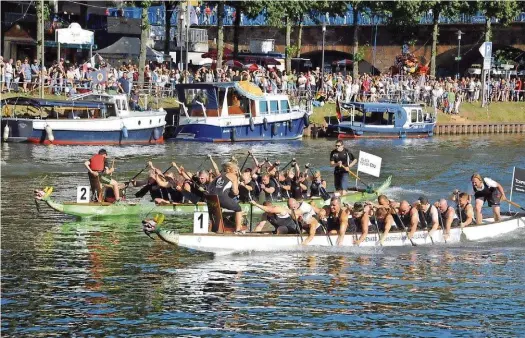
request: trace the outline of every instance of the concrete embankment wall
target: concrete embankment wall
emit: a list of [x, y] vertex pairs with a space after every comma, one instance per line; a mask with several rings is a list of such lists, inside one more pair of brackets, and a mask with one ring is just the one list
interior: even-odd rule
[[[504, 123], [482, 123], [448, 124], [436, 124], [434, 131], [434, 135], [453, 135], [476, 134], [488, 134], [511, 133], [525, 133], [525, 122], [508, 122]], [[311, 125], [304, 130], [304, 136], [316, 138], [325, 136], [325, 128], [317, 125]]]

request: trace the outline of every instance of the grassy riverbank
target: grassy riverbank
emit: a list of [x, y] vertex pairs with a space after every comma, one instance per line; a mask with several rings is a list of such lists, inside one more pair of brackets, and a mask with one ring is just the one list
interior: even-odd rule
[[[440, 111], [438, 114], [438, 123], [453, 123], [500, 122], [525, 122], [525, 102], [497, 102], [491, 104], [487, 107], [481, 108], [480, 103], [463, 103], [460, 108], [461, 112], [459, 116], [445, 114]], [[312, 123], [323, 124], [324, 117], [331, 116], [335, 118], [335, 104], [326, 104], [322, 107], [318, 107], [314, 108], [314, 113], [311, 119]], [[149, 101], [154, 108], [161, 107], [165, 109], [176, 108], [178, 105], [173, 98], [150, 98]], [[34, 97], [38, 97], [38, 93], [34, 95], [13, 93], [5, 93], [1, 95], [1, 99], [18, 96]], [[48, 94], [44, 95], [46, 99], [52, 99], [65, 100], [66, 96], [59, 96]], [[427, 107], [428, 112], [433, 108]]]
[[[438, 113], [438, 123], [456, 123], [497, 122], [525, 122], [525, 102], [495, 102], [497, 103], [492, 103], [487, 107], [481, 108], [480, 103], [463, 103], [460, 107], [460, 116], [444, 114], [440, 110]], [[311, 118], [312, 122], [320, 124], [324, 122], [324, 117], [331, 116], [335, 118], [335, 104], [326, 104], [322, 107], [318, 107], [314, 108], [314, 113]], [[427, 107], [427, 111], [432, 111], [434, 108]]]

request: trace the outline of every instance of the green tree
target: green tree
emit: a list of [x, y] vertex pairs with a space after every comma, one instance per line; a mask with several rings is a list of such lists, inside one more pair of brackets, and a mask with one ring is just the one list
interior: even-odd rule
[[475, 7], [477, 10], [483, 13], [486, 19], [485, 28], [485, 41], [491, 41], [492, 35], [492, 26], [491, 19], [493, 18], [497, 19], [499, 23], [503, 25], [507, 25], [512, 22], [512, 21], [519, 11], [520, 5], [523, 7], [523, 2], [520, 4], [516, 1], [478, 1]]
[[163, 51], [164, 49], [164, 54], [169, 54], [170, 50], [170, 45], [171, 41], [170, 40], [171, 20], [173, 16], [175, 10], [178, 5], [179, 5], [180, 1], [170, 0], [169, 0], [165, 2], [165, 12], [166, 10], [165, 19], [165, 27], [164, 44]]
[[223, 68], [222, 67], [224, 52], [224, 23], [225, 5], [224, 1], [219, 1], [217, 5], [217, 20], [218, 18], [217, 27], [218, 27], [217, 34], [217, 69]]
[[44, 45], [44, 34], [43, 30], [44, 28], [43, 21], [45, 20], [46, 12], [47, 7], [43, 0], [37, 0], [35, 4], [36, 5], [37, 23], [37, 54], [36, 58], [41, 60], [41, 62], [45, 61], [40, 59], [42, 58], [42, 57]]
[[305, 1], [293, 0], [291, 1], [284, 1], [266, 2], [266, 18], [269, 25], [278, 28], [285, 28], [285, 67], [286, 71], [291, 71], [291, 58], [296, 55], [296, 45], [295, 47], [291, 45], [291, 35], [293, 26], [298, 26], [300, 22], [303, 18], [305, 13], [307, 13], [311, 5], [311, 1]]
[[241, 15], [246, 15], [247, 17], [252, 19], [258, 16], [260, 12], [264, 9], [263, 3], [259, 1], [228, 1], [227, 5], [234, 7], [235, 13], [234, 27], [233, 42], [234, 49], [233, 50], [233, 58], [236, 59], [238, 58], [239, 48], [239, 39], [241, 20]]
[[142, 8], [141, 15], [141, 22], [140, 24], [141, 30], [140, 53], [139, 58], [139, 85], [142, 86], [144, 85], [144, 74], [146, 62], [147, 50], [147, 43], [150, 37], [150, 27], [148, 15], [148, 10], [151, 5], [151, 1], [147, 0], [143, 1], [137, 2], [137, 5]]
[[467, 1], [461, 1], [455, 0], [451, 1], [441, 0], [435, 0], [433, 1], [422, 1], [421, 6], [423, 13], [426, 11], [432, 11], [433, 17], [433, 24], [432, 22], [433, 29], [432, 38], [431, 61], [430, 76], [436, 76], [436, 66], [437, 48], [439, 33], [439, 19], [443, 16], [451, 18], [455, 17], [461, 13], [469, 12], [469, 5]]

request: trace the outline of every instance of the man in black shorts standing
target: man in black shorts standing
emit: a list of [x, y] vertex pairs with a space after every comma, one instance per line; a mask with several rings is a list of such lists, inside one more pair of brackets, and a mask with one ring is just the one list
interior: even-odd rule
[[342, 195], [346, 194], [346, 191], [349, 187], [349, 174], [350, 168], [354, 166], [357, 162], [357, 160], [350, 151], [344, 148], [342, 141], [338, 140], [335, 145], [336, 148], [330, 153], [330, 164], [334, 169], [334, 180], [335, 190]]

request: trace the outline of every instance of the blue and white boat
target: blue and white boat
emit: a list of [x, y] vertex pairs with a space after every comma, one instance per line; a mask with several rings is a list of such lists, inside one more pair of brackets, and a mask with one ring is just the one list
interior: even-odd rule
[[175, 139], [208, 142], [268, 141], [273, 140], [287, 140], [300, 139], [303, 135], [303, 130], [309, 123], [309, 117], [312, 112], [311, 104], [306, 99], [300, 102], [300, 106], [292, 107], [286, 94], [266, 94], [256, 85], [247, 81], [238, 82], [218, 83], [198, 83], [177, 85], [176, 89], [181, 107], [181, 116], [174, 134]]
[[425, 112], [422, 105], [414, 104], [403, 104], [379, 102], [354, 102], [350, 103], [344, 103], [341, 118], [328, 125], [328, 134], [337, 134], [338, 138], [342, 139], [347, 138], [421, 138], [433, 136], [433, 130], [436, 123], [436, 117], [434, 114]]
[[25, 142], [41, 144], [70, 145], [153, 144], [164, 143], [163, 135], [164, 131], [166, 111], [162, 109], [147, 111], [130, 111], [127, 95], [114, 95], [90, 93], [77, 97], [73, 100], [54, 100], [20, 97], [9, 98], [1, 102], [2, 116], [1, 120], [2, 140], [6, 142]]

